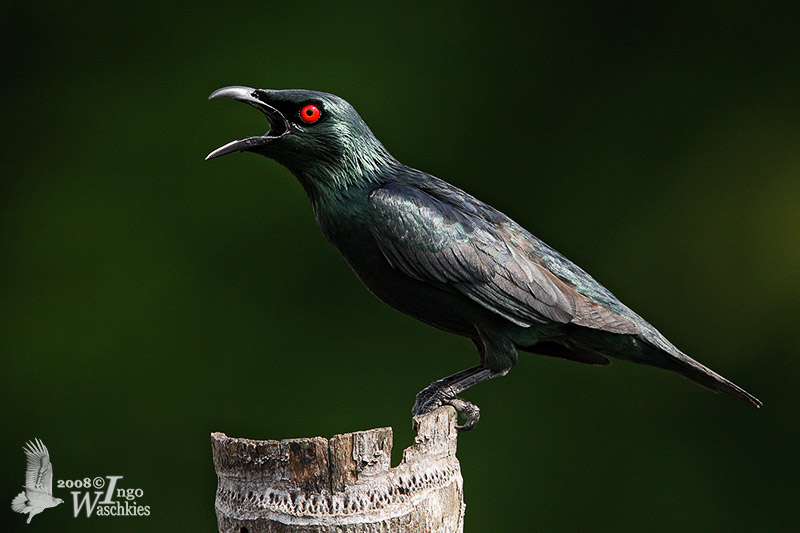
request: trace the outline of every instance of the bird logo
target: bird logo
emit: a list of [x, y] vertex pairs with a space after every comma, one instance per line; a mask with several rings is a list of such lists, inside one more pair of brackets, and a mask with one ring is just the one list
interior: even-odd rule
[[45, 509], [57, 506], [64, 500], [52, 497], [52, 485], [53, 473], [48, 450], [41, 440], [37, 439], [27, 442], [23, 449], [27, 458], [27, 466], [24, 490], [13, 499], [11, 505], [13, 511], [29, 515], [25, 523], [30, 523], [33, 516], [40, 513]]

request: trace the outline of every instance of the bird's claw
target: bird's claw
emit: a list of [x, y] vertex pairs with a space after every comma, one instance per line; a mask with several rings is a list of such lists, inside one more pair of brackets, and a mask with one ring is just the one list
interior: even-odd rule
[[475, 404], [458, 397], [453, 397], [442, 402], [443, 404], [450, 405], [456, 409], [465, 421], [464, 425], [456, 425], [456, 429], [460, 432], [464, 432], [473, 429], [480, 419], [480, 408]]
[[480, 410], [478, 406], [473, 403], [456, 396], [450, 397], [442, 397], [434, 392], [430, 391], [422, 391], [417, 397], [412, 412], [414, 416], [417, 416], [428, 413], [444, 405], [449, 405], [455, 408], [461, 416], [465, 420], [465, 424], [456, 426], [456, 429], [460, 432], [468, 431], [474, 428], [480, 417]]
[[443, 399], [433, 391], [426, 389], [419, 393], [416, 397], [415, 403], [412, 409], [412, 415], [415, 416], [425, 414], [434, 410], [442, 405]]

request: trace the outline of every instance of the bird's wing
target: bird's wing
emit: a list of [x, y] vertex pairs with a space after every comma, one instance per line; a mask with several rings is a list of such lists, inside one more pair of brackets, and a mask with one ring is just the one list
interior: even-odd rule
[[392, 183], [372, 191], [369, 199], [373, 217], [372, 232], [382, 252], [391, 265], [415, 279], [449, 285], [479, 304], [521, 326], [550, 321], [569, 323], [573, 316], [573, 306], [559, 279], [523, 254], [515, 244], [515, 237], [503, 227], [466, 210], [475, 206], [459, 206], [419, 188], [401, 183]]
[[35, 439], [35, 441], [29, 441], [23, 449], [27, 457], [26, 481], [25, 486], [27, 490], [38, 491], [42, 491], [52, 495], [52, 466], [50, 462], [49, 453], [47, 449], [40, 439]]
[[[523, 327], [546, 322], [571, 323], [618, 333], [636, 333], [636, 325], [625, 317], [578, 291], [568, 280], [557, 275], [547, 266], [548, 257], [543, 256], [542, 249], [546, 246], [506, 216], [449, 184], [436, 180], [426, 188], [399, 182], [390, 183], [372, 191], [369, 198], [373, 219], [372, 232], [382, 252], [391, 265], [416, 279], [450, 286], [491, 311]], [[557, 254], [561, 261], [582, 273], [582, 271]], [[586, 274], [587, 281], [603, 288]]]

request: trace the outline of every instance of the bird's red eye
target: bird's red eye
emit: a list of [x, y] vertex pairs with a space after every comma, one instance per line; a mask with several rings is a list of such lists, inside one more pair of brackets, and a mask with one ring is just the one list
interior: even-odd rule
[[307, 123], [313, 123], [317, 121], [320, 117], [321, 112], [317, 105], [309, 104], [301, 109], [300, 116], [303, 121]]

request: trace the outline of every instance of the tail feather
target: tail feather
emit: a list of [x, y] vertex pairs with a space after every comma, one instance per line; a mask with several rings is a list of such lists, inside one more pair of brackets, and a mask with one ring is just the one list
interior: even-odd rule
[[605, 332], [583, 328], [572, 332], [571, 342], [580, 350], [594, 350], [605, 355], [633, 362], [657, 367], [675, 372], [685, 378], [714, 392], [721, 392], [748, 402], [757, 407], [762, 407], [761, 401], [737, 385], [683, 353], [653, 328], [647, 324], [649, 329], [640, 335], [616, 335]]
[[11, 506], [12, 510], [16, 512], [22, 513], [26, 512], [27, 497], [25, 492], [23, 491], [16, 496], [12, 501]]
[[732, 382], [679, 351], [678, 354], [671, 354], [677, 364], [674, 371], [697, 384], [715, 392], [721, 392], [746, 401], [758, 408], [762, 407], [762, 402], [754, 396]]

